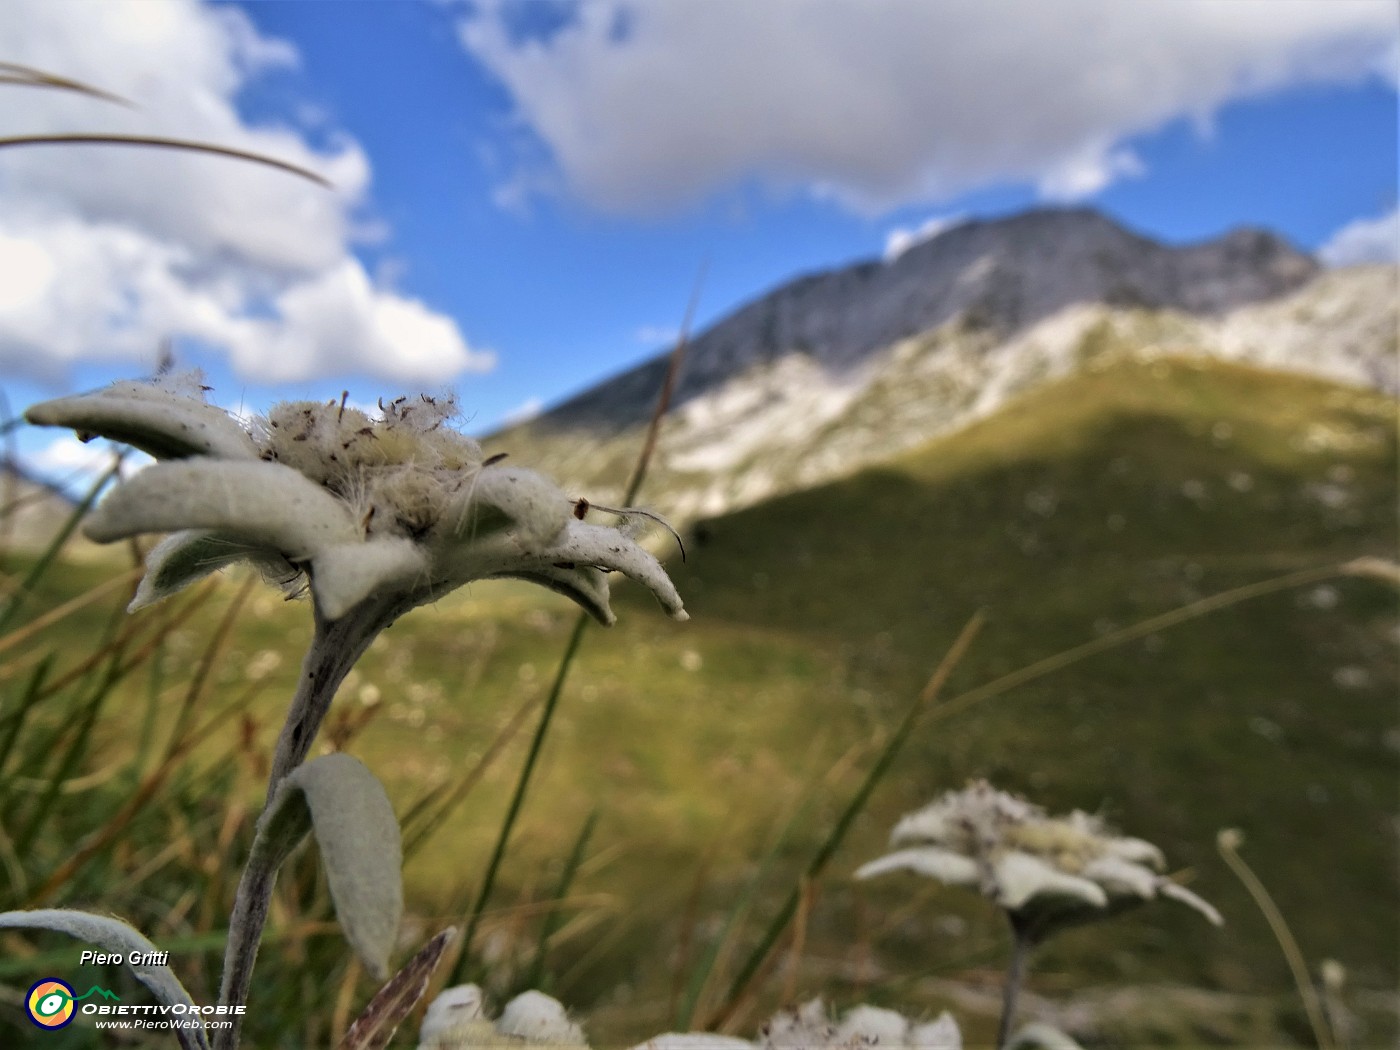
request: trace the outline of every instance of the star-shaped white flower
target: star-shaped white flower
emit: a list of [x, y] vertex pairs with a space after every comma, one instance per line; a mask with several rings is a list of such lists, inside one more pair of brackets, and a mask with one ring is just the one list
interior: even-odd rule
[[70, 427], [84, 437], [101, 436], [133, 445], [162, 461], [117, 487], [91, 515], [84, 532], [99, 543], [157, 531], [172, 534], [152, 551], [133, 608], [159, 600], [218, 568], [247, 559], [284, 584], [306, 577], [320, 617], [335, 622], [372, 598], [384, 621], [473, 580], [508, 577], [538, 583], [572, 598], [604, 625], [613, 623], [606, 573], [618, 570], [650, 589], [673, 619], [687, 619], [680, 597], [661, 565], [624, 530], [575, 518], [574, 505], [547, 477], [483, 457], [479, 444], [447, 426], [456, 409], [450, 399], [398, 398], [377, 419], [342, 403], [286, 403], [248, 426], [204, 401], [198, 383], [183, 377], [174, 381], [118, 383], [101, 391], [38, 404], [25, 413], [30, 423]]
[[864, 879], [895, 870], [909, 870], [952, 885], [975, 888], [1007, 911], [1014, 921], [1040, 938], [1058, 927], [1105, 916], [1127, 906], [1162, 896], [1188, 904], [1217, 926], [1224, 920], [1209, 903], [1160, 873], [1165, 864], [1161, 851], [1149, 842], [1112, 833], [1100, 819], [1077, 810], [1066, 817], [1049, 817], [1042, 808], [976, 780], [962, 791], [948, 792], [932, 804], [901, 819], [891, 835], [892, 844], [906, 846], [859, 868], [855, 877]]

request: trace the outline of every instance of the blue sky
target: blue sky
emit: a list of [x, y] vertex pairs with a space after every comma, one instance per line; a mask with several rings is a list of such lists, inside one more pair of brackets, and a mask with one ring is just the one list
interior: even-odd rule
[[[478, 433], [529, 407], [547, 404], [662, 349], [679, 324], [699, 269], [706, 267], [697, 328], [794, 275], [872, 257], [947, 220], [1057, 203], [1092, 203], [1146, 234], [1174, 242], [1211, 237], [1239, 224], [1268, 226], [1335, 263], [1395, 257], [1399, 15], [1389, 0], [1208, 0], [939, 3], [784, 0], [757, 6], [685, 0], [657, 3], [231, 3], [20, 0], [0, 9], [0, 39], [18, 43], [9, 58], [109, 88], [139, 104], [136, 110], [16, 87], [0, 120], [9, 134], [66, 130], [154, 131], [246, 145], [327, 172], [336, 193], [236, 163], [148, 152], [37, 149], [0, 155], [0, 369], [11, 406], [147, 371], [166, 336], [182, 361], [204, 367], [220, 404], [260, 408], [279, 398], [339, 396], [371, 404], [378, 395], [453, 386]], [[54, 471], [80, 461], [80, 450], [54, 432], [24, 432], [21, 451]]]

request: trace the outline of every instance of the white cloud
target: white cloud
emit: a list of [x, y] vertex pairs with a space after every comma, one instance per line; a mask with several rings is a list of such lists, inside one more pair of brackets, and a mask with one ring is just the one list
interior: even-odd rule
[[[68, 486], [76, 482], [82, 485], [89, 484], [111, 468], [116, 458], [116, 450], [104, 440], [84, 443], [71, 436], [57, 438], [38, 451], [21, 456], [21, 463], [24, 468], [39, 476], [61, 482]], [[155, 462], [144, 453], [129, 450], [122, 462], [122, 477], [129, 477]]]
[[918, 244], [932, 239], [948, 229], [960, 223], [965, 217], [961, 213], [949, 215], [936, 215], [930, 217], [914, 228], [897, 227], [889, 232], [886, 237], [883, 255], [884, 262], [892, 262], [911, 248]]
[[114, 148], [48, 147], [6, 151], [0, 202], [0, 368], [36, 377], [56, 379], [77, 359], [145, 359], [167, 337], [192, 337], [226, 349], [244, 378], [266, 382], [354, 370], [402, 380], [443, 380], [463, 370], [490, 367], [491, 357], [472, 351], [451, 319], [370, 280], [351, 248], [377, 229], [365, 212], [370, 166], [359, 144], [344, 136], [319, 150], [289, 126], [251, 125], [240, 117], [234, 102], [242, 86], [272, 70], [296, 65], [298, 55], [289, 44], [261, 36], [242, 10], [181, 0], [88, 3], [75, 0], [14, 0], [0, 7], [0, 36], [7, 40], [4, 58], [98, 85], [137, 104], [130, 109], [65, 92], [1, 86], [0, 134], [94, 131], [194, 138], [275, 156], [323, 173], [337, 186], [330, 192], [286, 174], [236, 161], [165, 151]]
[[1336, 267], [1366, 263], [1400, 263], [1400, 212], [1393, 208], [1389, 213], [1374, 218], [1360, 218], [1349, 223], [1336, 232], [1318, 251], [1319, 258], [1328, 266]]
[[1145, 173], [1146, 167], [1138, 156], [1128, 148], [1114, 148], [1098, 143], [1091, 143], [1077, 155], [1069, 157], [1045, 171], [1037, 181], [1037, 189], [1044, 199], [1062, 203], [1074, 202], [1091, 198], [1121, 178], [1139, 176]]
[[673, 344], [680, 336], [680, 329], [674, 326], [656, 325], [642, 325], [635, 331], [635, 338], [638, 342], [650, 347], [660, 345]]
[[691, 203], [722, 187], [753, 178], [780, 189], [831, 192], [853, 209], [876, 214], [901, 204], [942, 199], [991, 182], [1031, 182], [1051, 197], [1083, 197], [1141, 169], [1123, 140], [1185, 115], [1204, 125], [1225, 102], [1303, 83], [1356, 81], [1378, 73], [1395, 81], [1397, 10], [1391, 0], [1141, 0], [1091, 0], [865, 4], [848, 0], [780, 0], [742, 5], [699, 0], [583, 0], [567, 24], [545, 35], [520, 33], [509, 0], [480, 3], [460, 24], [461, 42], [509, 90], [519, 123], [547, 149], [555, 171], [542, 171], [527, 156], [510, 186], [515, 205], [521, 191], [557, 175], [573, 193], [598, 208], [625, 213], [658, 212]]

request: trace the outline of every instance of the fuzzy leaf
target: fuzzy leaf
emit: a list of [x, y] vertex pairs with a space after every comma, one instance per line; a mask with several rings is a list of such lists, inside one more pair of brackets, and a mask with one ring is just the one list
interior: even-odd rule
[[1112, 896], [1132, 895], [1145, 900], [1153, 898], [1162, 879], [1149, 869], [1115, 856], [1110, 855], [1097, 858], [1087, 863], [1082, 870], [1081, 875], [1099, 884]]
[[450, 926], [434, 937], [377, 993], [350, 1027], [339, 1045], [339, 1050], [380, 1050], [388, 1044], [397, 1028], [422, 998], [445, 949], [457, 932]]
[[37, 404], [26, 411], [25, 420], [37, 425], [69, 427], [81, 434], [96, 435], [127, 444], [162, 460], [199, 456], [209, 456], [231, 460], [255, 460], [259, 454], [251, 437], [236, 420], [217, 407], [148, 384], [123, 382], [96, 392], [57, 399]]
[[339, 922], [347, 938], [372, 976], [383, 980], [402, 914], [401, 850], [399, 825], [381, 783], [359, 760], [340, 752], [312, 760], [288, 774], [258, 825], [252, 852], [264, 855], [274, 871], [310, 830], [314, 829]]
[[271, 462], [226, 462], [200, 458], [150, 467], [118, 486], [98, 507], [83, 530], [95, 542], [110, 542], [143, 533], [199, 529], [212, 529], [249, 546], [265, 548], [295, 561], [304, 560], [334, 545], [358, 541], [359, 533], [346, 506], [338, 499], [291, 468]]
[[[44, 909], [29, 911], [12, 911], [0, 913], [0, 928], [21, 929], [42, 929], [61, 933], [94, 946], [105, 953], [126, 956], [133, 952], [145, 954], [159, 952], [156, 946], [137, 930], [122, 920], [81, 911], [62, 909]], [[169, 966], [127, 965], [135, 977], [165, 1006], [183, 1005], [193, 1011], [194, 1003]], [[204, 1050], [208, 1045], [203, 1028], [176, 1029], [183, 1047]]]

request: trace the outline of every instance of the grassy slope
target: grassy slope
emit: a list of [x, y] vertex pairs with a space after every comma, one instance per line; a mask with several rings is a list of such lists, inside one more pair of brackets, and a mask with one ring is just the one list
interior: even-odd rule
[[[590, 1015], [598, 1046], [662, 1031], [680, 943], [703, 946], [797, 798], [810, 797], [765, 886], [760, 916], [785, 892], [891, 724], [968, 616], [984, 607], [992, 619], [951, 685], [952, 693], [1193, 598], [1298, 567], [1396, 549], [1394, 402], [1317, 382], [1223, 366], [1161, 362], [1113, 366], [1037, 392], [990, 419], [876, 470], [705, 523], [686, 565], [672, 565], [694, 621], [672, 626], [639, 596], [619, 587], [620, 626], [589, 638], [564, 700], [496, 902], [503, 906], [545, 895], [558, 863], [594, 804], [602, 816], [551, 970], [556, 994]], [[1264, 924], [1212, 851], [1217, 827], [1243, 827], [1250, 857], [1294, 924], [1309, 958], [1338, 957], [1363, 986], [1393, 987], [1397, 889], [1393, 853], [1395, 595], [1376, 582], [1349, 579], [1248, 602], [1059, 672], [919, 732], [832, 867], [809, 925], [806, 964], [793, 990], [888, 1002], [914, 1013], [939, 1001], [925, 976], [972, 978], [999, 961], [1003, 933], [979, 901], [894, 879], [856, 890], [847, 873], [879, 850], [894, 818], [971, 776], [986, 775], [1055, 809], [1100, 808], [1126, 831], [1157, 841], [1230, 920], [1222, 933], [1165, 903], [1103, 928], [1067, 934], [1039, 960], [1037, 989], [1053, 997], [1088, 983], [1173, 981], [1289, 998], [1286, 972]], [[386, 778], [401, 812], [429, 784], [462, 774], [517, 705], [544, 693], [573, 614], [550, 595], [492, 583], [409, 617], [377, 643], [340, 704], [349, 711], [366, 685], [381, 692], [380, 715], [353, 748]], [[417, 912], [446, 919], [467, 896], [486, 856], [522, 751], [521, 739], [407, 871]], [[266, 682], [264, 740], [293, 676], [306, 612], [260, 591], [237, 633], [226, 686], [264, 649], [284, 656]], [[494, 952], [529, 951], [538, 920], [502, 910], [488, 931]], [[90, 632], [102, 620], [94, 610], [68, 627]], [[131, 727], [105, 727], [113, 746]], [[859, 959], [875, 962], [853, 988]]]

